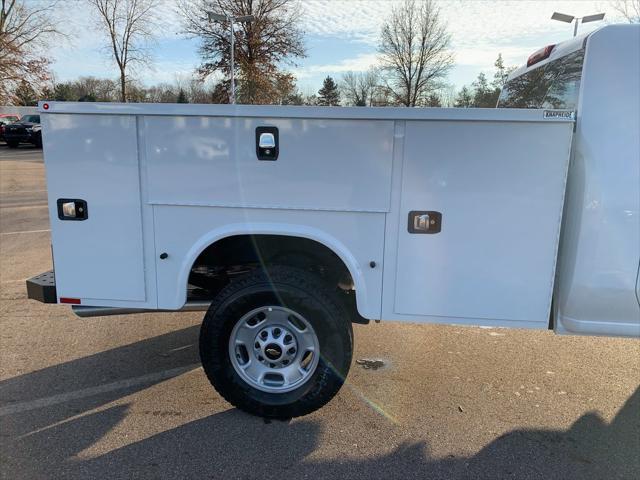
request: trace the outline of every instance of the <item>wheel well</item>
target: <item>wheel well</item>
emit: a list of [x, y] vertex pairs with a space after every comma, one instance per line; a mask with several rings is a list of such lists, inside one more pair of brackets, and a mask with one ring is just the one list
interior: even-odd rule
[[224, 272], [230, 277], [257, 268], [263, 268], [272, 265], [284, 265], [313, 270], [328, 281], [343, 282], [347, 285], [352, 286], [352, 280], [348, 269], [342, 260], [330, 249], [317, 241], [305, 238], [280, 235], [236, 235], [221, 239], [210, 245], [201, 253], [195, 261], [190, 273], [189, 280], [190, 285], [201, 286], [201, 274], [214, 274], [219, 275]]
[[347, 267], [340, 257], [328, 247], [314, 240], [300, 237], [281, 235], [261, 235], [236, 235], [223, 238], [208, 246], [196, 259], [191, 269], [188, 282], [191, 296], [205, 296], [211, 298], [235, 277], [246, 274], [257, 268], [267, 268], [274, 265], [280, 265], [297, 267], [305, 270], [312, 271], [329, 283], [341, 289], [344, 294], [347, 307], [354, 312], [352, 320], [361, 323], [365, 320], [358, 315], [355, 305], [355, 290], [353, 280]]

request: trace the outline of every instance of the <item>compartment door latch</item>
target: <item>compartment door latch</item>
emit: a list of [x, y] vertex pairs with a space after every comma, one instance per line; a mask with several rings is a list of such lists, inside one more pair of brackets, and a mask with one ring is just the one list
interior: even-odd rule
[[255, 136], [256, 140], [256, 153], [259, 160], [274, 161], [278, 159], [279, 149], [279, 136], [277, 127], [257, 127]]
[[62, 198], [57, 200], [57, 206], [58, 218], [61, 220], [66, 220], [79, 221], [86, 220], [88, 217], [87, 201], [80, 199], [76, 199]]
[[433, 211], [410, 211], [408, 218], [408, 232], [418, 234], [433, 234], [441, 232], [442, 213]]

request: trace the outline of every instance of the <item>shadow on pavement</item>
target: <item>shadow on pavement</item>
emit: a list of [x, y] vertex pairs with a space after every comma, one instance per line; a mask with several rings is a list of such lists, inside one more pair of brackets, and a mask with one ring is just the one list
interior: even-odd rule
[[[96, 425], [75, 431], [67, 438], [59, 438], [40, 447], [35, 447], [32, 442], [41, 442], [37, 438], [48, 437], [50, 429], [57, 431], [55, 425], [121, 398], [198, 367], [199, 363], [197, 343], [199, 327], [193, 326], [40, 370], [0, 382], [0, 437], [2, 441], [0, 445], [1, 460], [0, 473], [3, 477], [14, 466], [24, 465], [6, 478], [30, 478], [20, 470], [39, 461], [38, 454], [54, 460], [47, 468], [75, 453], [74, 448], [86, 448], [96, 441], [127, 414], [125, 408], [114, 408]], [[51, 405], [14, 413], [10, 410], [37, 399], [61, 398], [66, 395], [72, 397], [67, 401], [60, 401]], [[79, 398], [73, 398], [73, 392], [88, 392], [114, 382], [124, 383], [122, 387]], [[82, 426], [87, 420], [73, 420], [69, 423]], [[129, 385], [125, 384], [127, 379], [140, 379]], [[24, 439], [14, 443], [14, 439], [23, 435]]]
[[[122, 389], [0, 418], [2, 434], [2, 479], [83, 478], [135, 479], [158, 478], [282, 479], [317, 478], [353, 479], [440, 478], [534, 478], [544, 479], [637, 478], [640, 471], [640, 389], [636, 390], [609, 425], [596, 414], [589, 413], [581, 417], [566, 431], [520, 429], [502, 435], [472, 457], [432, 458], [426, 443], [407, 443], [385, 454], [358, 458], [355, 451], [346, 453], [352, 459], [320, 460], [312, 455], [321, 441], [322, 425], [314, 420], [304, 419], [291, 422], [266, 422], [233, 409], [182, 425], [91, 459], [78, 459], [77, 454], [97, 442], [127, 415], [128, 405], [122, 405], [87, 414], [91, 410], [153, 385], [152, 381]], [[0, 395], [5, 406], [8, 401], [25, 401], [170, 369], [191, 369], [197, 361], [197, 327], [192, 327], [0, 382]]]

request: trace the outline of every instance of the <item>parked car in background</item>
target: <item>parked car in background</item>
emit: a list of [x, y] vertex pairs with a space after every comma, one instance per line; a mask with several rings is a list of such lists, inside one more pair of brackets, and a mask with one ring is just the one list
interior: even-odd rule
[[9, 124], [4, 127], [4, 138], [9, 148], [17, 148], [20, 143], [29, 143], [41, 148], [42, 146], [42, 141], [40, 119], [40, 115], [24, 115], [19, 121]]
[[0, 141], [4, 141], [4, 133], [5, 125], [15, 122], [19, 120], [19, 116], [12, 114], [0, 114]]

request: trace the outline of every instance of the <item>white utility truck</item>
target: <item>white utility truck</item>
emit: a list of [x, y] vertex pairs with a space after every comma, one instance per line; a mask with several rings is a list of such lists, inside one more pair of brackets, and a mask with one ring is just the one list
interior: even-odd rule
[[352, 322], [367, 323], [369, 319], [555, 330], [559, 333], [640, 336], [638, 281], [640, 252], [640, 25], [619, 25], [541, 50], [508, 79], [498, 105], [496, 109], [323, 108], [305, 107], [75, 103], [40, 102], [55, 271], [28, 280], [28, 297], [46, 302], [72, 305], [78, 316], [92, 316], [153, 311], [205, 310], [199, 348], [205, 373], [220, 394], [240, 409], [270, 418], [303, 415], [323, 406], [341, 388], [352, 359]]

